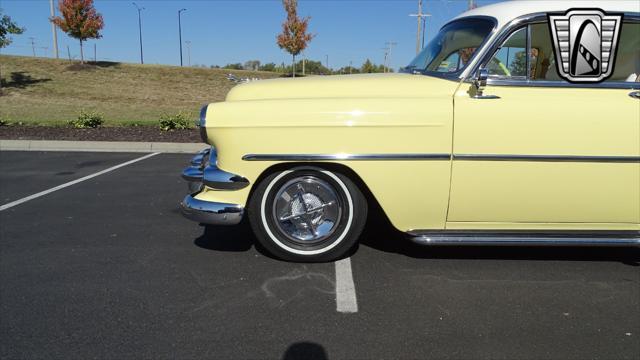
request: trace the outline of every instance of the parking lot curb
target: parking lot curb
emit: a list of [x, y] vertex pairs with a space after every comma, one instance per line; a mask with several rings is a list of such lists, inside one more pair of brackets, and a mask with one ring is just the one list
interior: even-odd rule
[[38, 140], [0, 140], [0, 151], [67, 151], [90, 152], [151, 152], [174, 153], [194, 153], [208, 146], [202, 143], [178, 143], [156, 142], [118, 142], [96, 141], [60, 141]]

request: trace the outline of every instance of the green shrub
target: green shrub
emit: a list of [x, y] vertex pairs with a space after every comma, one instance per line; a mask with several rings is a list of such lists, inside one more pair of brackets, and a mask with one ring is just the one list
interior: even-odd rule
[[166, 114], [162, 115], [159, 121], [159, 126], [161, 131], [167, 131], [177, 129], [190, 129], [192, 121], [190, 121], [188, 115], [182, 112], [174, 115], [170, 115]]
[[89, 112], [82, 110], [79, 115], [77, 119], [73, 120], [69, 120], [68, 124], [73, 127], [81, 129], [88, 128], [96, 128], [100, 126], [104, 123], [103, 114], [96, 112]]
[[4, 126], [8, 126], [9, 125], [9, 121], [2, 119], [0, 119], [0, 127]]

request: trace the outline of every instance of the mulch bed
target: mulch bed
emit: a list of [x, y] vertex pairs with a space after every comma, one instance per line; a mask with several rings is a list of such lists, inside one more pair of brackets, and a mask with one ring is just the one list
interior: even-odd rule
[[148, 126], [142, 126], [104, 127], [93, 129], [78, 129], [66, 127], [26, 126], [10, 125], [12, 126], [0, 126], [0, 139], [7, 140], [59, 140], [82, 141], [121, 141], [144, 142], [165, 142], [188, 143], [197, 143], [202, 142], [197, 129], [162, 131], [156, 127]]

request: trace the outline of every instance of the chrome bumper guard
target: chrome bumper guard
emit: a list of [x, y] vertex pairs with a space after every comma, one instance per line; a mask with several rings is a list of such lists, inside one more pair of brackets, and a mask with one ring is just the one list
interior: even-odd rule
[[206, 186], [216, 190], [227, 190], [231, 191], [241, 189], [249, 185], [249, 181], [244, 177], [221, 170], [217, 166], [217, 154], [214, 148], [208, 148], [199, 152], [191, 161], [190, 166], [183, 170], [182, 176], [188, 183], [189, 189], [192, 194], [185, 197], [181, 204], [182, 212], [185, 217], [191, 220], [206, 224], [217, 225], [231, 225], [239, 223], [243, 217], [244, 209], [240, 205], [200, 200], [193, 197]]
[[191, 161], [191, 165], [183, 170], [182, 176], [189, 184], [189, 189], [194, 192], [201, 190], [203, 185], [218, 190], [239, 190], [249, 185], [249, 181], [244, 177], [221, 170], [217, 166], [217, 155], [215, 149], [204, 149], [196, 155]]
[[216, 202], [212, 202], [199, 200], [193, 197], [193, 195], [187, 195], [181, 203], [182, 212], [185, 217], [189, 219], [200, 223], [212, 225], [234, 225], [239, 223], [242, 219], [245, 210], [239, 205]]

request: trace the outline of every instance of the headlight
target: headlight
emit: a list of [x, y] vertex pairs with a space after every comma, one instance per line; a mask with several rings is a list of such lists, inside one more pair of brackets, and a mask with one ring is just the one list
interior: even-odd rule
[[206, 126], [206, 117], [208, 105], [204, 105], [206, 106], [203, 106], [200, 112], [200, 116], [198, 125], [201, 138], [204, 143], [208, 143], [207, 131]]

